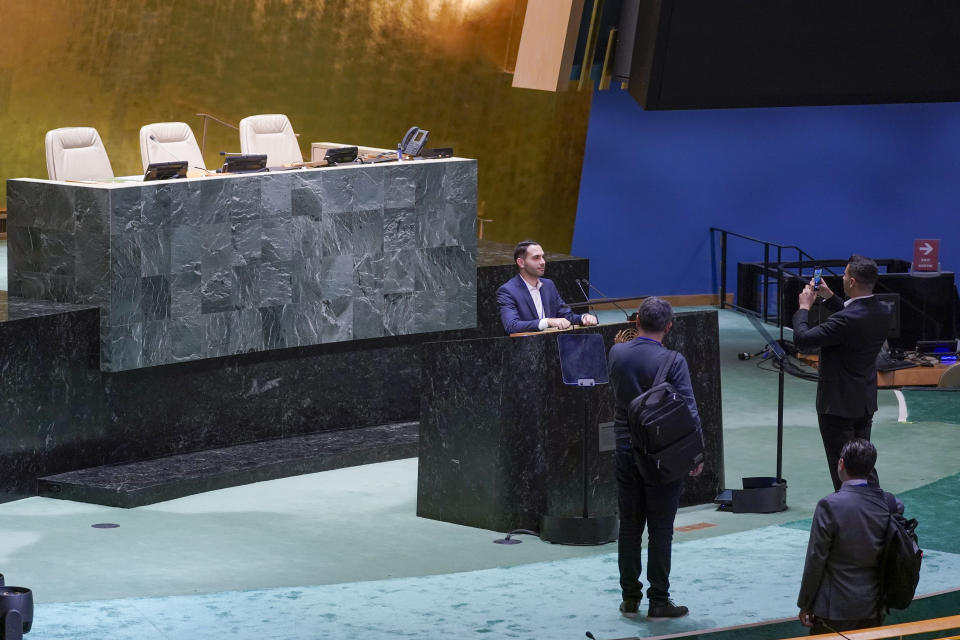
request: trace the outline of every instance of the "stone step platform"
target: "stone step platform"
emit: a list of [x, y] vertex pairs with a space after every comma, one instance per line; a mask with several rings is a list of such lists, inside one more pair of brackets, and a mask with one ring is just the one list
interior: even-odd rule
[[238, 445], [138, 462], [94, 467], [38, 478], [38, 496], [126, 508], [137, 507], [209, 491], [269, 480], [353, 466], [418, 456], [419, 422], [406, 422], [355, 429], [332, 431]]

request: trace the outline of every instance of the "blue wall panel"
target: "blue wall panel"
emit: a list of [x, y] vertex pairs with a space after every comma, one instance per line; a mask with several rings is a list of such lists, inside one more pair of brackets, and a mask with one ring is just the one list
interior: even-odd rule
[[[942, 238], [941, 261], [945, 270], [960, 269], [960, 104], [932, 104], [646, 112], [623, 90], [595, 92], [589, 126], [572, 253], [591, 258], [592, 281], [610, 296], [706, 293], [716, 291], [709, 228], [715, 226], [785, 244], [795, 244], [819, 259], [845, 258], [854, 251], [875, 257], [911, 259], [914, 237]], [[731, 248], [733, 259], [762, 260], [762, 251], [739, 243]], [[735, 283], [735, 270], [729, 271], [731, 289]]]

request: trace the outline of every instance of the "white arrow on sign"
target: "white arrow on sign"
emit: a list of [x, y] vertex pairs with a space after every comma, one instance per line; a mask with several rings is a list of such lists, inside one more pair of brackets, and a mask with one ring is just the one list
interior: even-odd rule
[[928, 242], [926, 242], [921, 246], [920, 245], [919, 250], [923, 252], [926, 256], [933, 252], [934, 248], [935, 247], [931, 246]]

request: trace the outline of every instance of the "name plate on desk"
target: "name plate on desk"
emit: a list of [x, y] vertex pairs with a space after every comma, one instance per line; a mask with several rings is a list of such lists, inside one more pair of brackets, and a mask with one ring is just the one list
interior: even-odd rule
[[8, 180], [9, 234], [8, 254], [10, 295], [101, 307], [101, 370], [114, 371], [276, 349], [476, 327], [476, 250], [477, 166], [475, 160], [453, 159], [427, 162], [345, 166], [285, 172], [128, 184], [81, 184], [24, 179]]

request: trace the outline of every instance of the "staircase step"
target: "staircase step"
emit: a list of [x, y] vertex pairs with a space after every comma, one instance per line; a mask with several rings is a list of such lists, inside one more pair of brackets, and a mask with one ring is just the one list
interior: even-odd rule
[[143, 461], [89, 468], [38, 478], [38, 495], [42, 496], [123, 508], [137, 507], [209, 491], [269, 480], [353, 466], [413, 457], [418, 455], [419, 422], [406, 422], [355, 429], [333, 431], [232, 446]]

